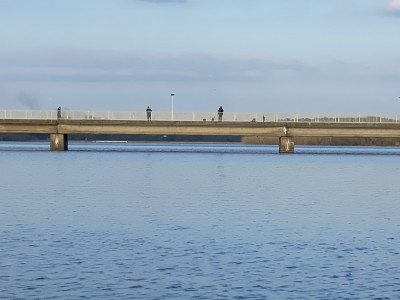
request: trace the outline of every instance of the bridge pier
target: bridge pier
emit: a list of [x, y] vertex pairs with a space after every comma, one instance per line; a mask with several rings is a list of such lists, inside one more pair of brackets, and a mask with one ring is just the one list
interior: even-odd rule
[[68, 149], [68, 135], [66, 134], [50, 134], [50, 150], [53, 151], [67, 151]]
[[279, 140], [279, 153], [294, 153], [294, 145], [293, 138], [291, 137], [280, 137]]

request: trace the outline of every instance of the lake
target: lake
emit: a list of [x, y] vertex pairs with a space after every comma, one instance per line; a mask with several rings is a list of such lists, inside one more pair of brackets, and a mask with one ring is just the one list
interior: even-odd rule
[[296, 146], [294, 154], [278, 154], [278, 146], [258, 146], [234, 144], [82, 143], [69, 143], [69, 152], [50, 152], [48, 143], [20, 142], [0, 142], [0, 299], [280, 299], [400, 299], [400, 148], [384, 147], [324, 147]]

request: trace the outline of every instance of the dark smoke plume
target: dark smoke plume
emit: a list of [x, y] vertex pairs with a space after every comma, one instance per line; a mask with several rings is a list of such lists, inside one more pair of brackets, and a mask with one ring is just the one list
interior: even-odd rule
[[25, 108], [32, 109], [40, 109], [40, 104], [37, 98], [33, 95], [25, 92], [21, 92], [18, 97], [18, 102], [24, 106]]

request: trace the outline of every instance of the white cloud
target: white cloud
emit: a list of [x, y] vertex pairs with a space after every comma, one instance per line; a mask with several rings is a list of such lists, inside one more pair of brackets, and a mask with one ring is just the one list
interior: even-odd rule
[[150, 2], [162, 4], [171, 3], [190, 3], [199, 1], [201, 0], [138, 0], [141, 1], [146, 2]]
[[392, 0], [385, 4], [385, 10], [391, 13], [400, 13], [400, 0]]

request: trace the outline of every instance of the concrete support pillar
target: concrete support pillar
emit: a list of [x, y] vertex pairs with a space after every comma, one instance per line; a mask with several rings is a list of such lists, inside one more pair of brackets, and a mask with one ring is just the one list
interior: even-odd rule
[[53, 151], [64, 151], [68, 150], [68, 138], [67, 134], [50, 134], [50, 150]]
[[280, 137], [279, 142], [279, 152], [282, 153], [294, 153], [294, 143], [292, 138], [290, 137]]

